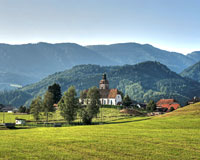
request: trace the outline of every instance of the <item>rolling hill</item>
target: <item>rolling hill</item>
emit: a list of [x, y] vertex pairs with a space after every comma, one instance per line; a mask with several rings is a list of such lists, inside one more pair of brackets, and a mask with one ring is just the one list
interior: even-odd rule
[[184, 78], [168, 69], [166, 66], [158, 62], [153, 62], [149, 61], [134, 65], [112, 66], [102, 67], [98, 65], [80, 65], [76, 66], [71, 69], [60, 72], [55, 73], [36, 83], [31, 85], [29, 85], [15, 91], [3, 93], [0, 94], [0, 98], [4, 104], [11, 102], [14, 105], [18, 106], [24, 104], [24, 103], [29, 104], [31, 99], [32, 98], [38, 95], [43, 95], [49, 85], [51, 85], [55, 82], [61, 84], [62, 91], [66, 91], [69, 86], [74, 85], [76, 88], [78, 93], [82, 90], [94, 86], [98, 86], [98, 85], [103, 73], [107, 74], [110, 85], [110, 88], [117, 88], [127, 94], [133, 99], [139, 102], [147, 102], [151, 99], [156, 101], [162, 98], [174, 98], [180, 102], [183, 106], [191, 97], [200, 95], [200, 85], [198, 82], [185, 78]]
[[193, 65], [186, 69], [182, 72], [181, 73], [180, 75], [184, 77], [190, 78], [196, 81], [200, 82], [200, 60], [199, 62]]

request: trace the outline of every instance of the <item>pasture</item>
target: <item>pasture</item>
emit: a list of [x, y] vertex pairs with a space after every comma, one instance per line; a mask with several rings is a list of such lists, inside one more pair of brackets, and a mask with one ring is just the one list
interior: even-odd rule
[[43, 127], [22, 129], [10, 130], [0, 130], [0, 159], [49, 159], [86, 159], [84, 160], [93, 159], [134, 159], [171, 160], [187, 160], [194, 159], [198, 160], [200, 156], [200, 104], [196, 104], [181, 108], [173, 112], [161, 116], [151, 117], [123, 117], [107, 120], [108, 124], [83, 126], [73, 126], [57, 128], [49, 127]]

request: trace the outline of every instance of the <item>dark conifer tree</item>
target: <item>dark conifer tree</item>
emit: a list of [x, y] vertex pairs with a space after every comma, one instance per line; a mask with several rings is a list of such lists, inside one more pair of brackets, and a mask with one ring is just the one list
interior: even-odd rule
[[48, 87], [48, 91], [52, 93], [53, 94], [53, 98], [54, 104], [57, 104], [60, 100], [62, 96], [61, 92], [61, 88], [59, 84], [55, 83], [54, 84]]

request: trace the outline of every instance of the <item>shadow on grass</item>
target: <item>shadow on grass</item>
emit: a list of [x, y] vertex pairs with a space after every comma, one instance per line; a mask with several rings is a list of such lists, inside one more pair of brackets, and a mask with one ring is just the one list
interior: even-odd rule
[[9, 128], [5, 127], [0, 127], [0, 130], [12, 130], [25, 129], [30, 129], [34, 127], [13, 127]]
[[118, 124], [125, 123], [136, 122], [143, 121], [151, 119], [152, 118], [148, 117], [146, 118], [134, 120], [120, 121], [118, 123], [118, 120], [122, 120], [126, 118], [121, 118], [117, 120], [112, 122], [113, 121], [109, 122], [105, 122], [105, 124]]

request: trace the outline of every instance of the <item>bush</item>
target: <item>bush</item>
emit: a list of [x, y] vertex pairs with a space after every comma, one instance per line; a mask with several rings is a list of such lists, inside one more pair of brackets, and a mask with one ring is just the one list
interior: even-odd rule
[[171, 112], [175, 110], [174, 107], [171, 107], [169, 110], [169, 112]]

